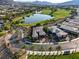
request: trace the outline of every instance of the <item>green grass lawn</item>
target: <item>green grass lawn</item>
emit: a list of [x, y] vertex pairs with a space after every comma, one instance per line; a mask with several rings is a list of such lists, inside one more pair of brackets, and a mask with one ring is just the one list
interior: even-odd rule
[[49, 15], [51, 12], [51, 10], [49, 9], [43, 9], [41, 13], [41, 14], [45, 14]]
[[27, 28], [33, 25], [31, 24], [17, 24], [15, 25], [19, 27], [20, 26]]
[[73, 53], [75, 54], [65, 55], [53, 56], [39, 56], [37, 55], [38, 56], [30, 55], [28, 57], [28, 59], [79, 59], [79, 53]]
[[0, 32], [0, 37], [6, 34], [5, 32]]
[[66, 17], [70, 15], [70, 10], [60, 9], [59, 9], [56, 11], [52, 13], [53, 10], [47, 9], [43, 9], [41, 13], [44, 14], [50, 15], [48, 14], [50, 14], [54, 16], [56, 20], [57, 19]]
[[57, 12], [52, 13], [56, 20], [57, 19], [64, 18], [70, 15], [70, 11], [66, 11], [65, 9], [60, 9], [56, 11]]

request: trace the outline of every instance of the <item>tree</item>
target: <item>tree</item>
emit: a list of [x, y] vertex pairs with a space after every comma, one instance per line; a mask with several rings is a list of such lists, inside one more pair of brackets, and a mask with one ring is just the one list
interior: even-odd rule
[[35, 46], [33, 44], [30, 48], [31, 52], [32, 50], [34, 55]]
[[62, 50], [61, 49], [61, 46], [57, 46], [56, 48], [57, 52], [58, 55], [58, 51]]
[[37, 23], [36, 26], [41, 26], [41, 24], [39, 23]]
[[35, 51], [33, 50], [35, 50], [35, 46], [33, 44], [30, 49], [31, 50]]
[[50, 47], [48, 49], [49, 51], [53, 51], [51, 50], [54, 48]]
[[4, 26], [4, 30], [10, 30], [11, 29], [11, 25], [9, 24], [4, 24], [3, 28]]
[[56, 49], [58, 51], [62, 50], [61, 49], [61, 46], [57, 46]]
[[21, 49], [25, 49], [26, 47], [26, 45], [22, 45]]
[[38, 50], [43, 51], [44, 50], [43, 46], [40, 46], [40, 49]]
[[0, 27], [0, 32], [2, 32], [2, 29]]
[[7, 15], [3, 17], [4, 22], [7, 23], [5, 22], [9, 21], [9, 15], [8, 17]]
[[43, 29], [47, 34], [48, 32], [48, 27], [44, 26], [46, 27], [43, 27]]
[[51, 47], [50, 47], [47, 49], [51, 52], [53, 48]]

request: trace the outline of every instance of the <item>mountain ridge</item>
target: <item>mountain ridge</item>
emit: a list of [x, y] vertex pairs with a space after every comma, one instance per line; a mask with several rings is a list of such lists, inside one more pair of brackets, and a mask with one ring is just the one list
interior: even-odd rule
[[63, 2], [65, 3], [63, 3], [58, 4], [62, 6], [67, 5], [79, 5], [79, 0], [71, 0], [73, 1]]
[[57, 3], [53, 3], [45, 1], [33, 1], [32, 4], [41, 5], [55, 5]]

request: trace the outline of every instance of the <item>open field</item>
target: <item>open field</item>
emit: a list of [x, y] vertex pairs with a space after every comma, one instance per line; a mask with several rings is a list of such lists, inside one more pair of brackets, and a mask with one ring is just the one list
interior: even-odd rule
[[60, 9], [55, 10], [57, 11], [51, 12], [54, 10], [47, 9], [43, 9], [42, 12], [42, 14], [46, 14], [49, 15], [49, 14], [54, 16], [56, 19], [63, 18], [69, 16], [71, 11], [70, 10]]
[[70, 15], [70, 11], [64, 10], [65, 9], [61, 9], [57, 10], [57, 11], [53, 13], [53, 16], [57, 19], [64, 18]]
[[49, 9], [43, 9], [41, 13], [44, 14], [45, 14], [49, 15], [51, 12], [51, 10]]

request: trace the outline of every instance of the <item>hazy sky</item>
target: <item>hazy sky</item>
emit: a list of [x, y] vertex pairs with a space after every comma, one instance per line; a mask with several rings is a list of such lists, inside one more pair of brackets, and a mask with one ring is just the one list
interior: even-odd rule
[[68, 1], [72, 1], [70, 0], [13, 0], [16, 1], [24, 1], [22, 2], [27, 1], [46, 1], [54, 3], [60, 3]]

